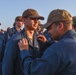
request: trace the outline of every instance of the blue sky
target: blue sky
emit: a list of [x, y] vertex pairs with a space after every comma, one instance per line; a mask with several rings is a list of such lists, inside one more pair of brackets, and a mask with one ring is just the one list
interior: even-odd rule
[[45, 17], [45, 20], [40, 22], [45, 23], [46, 23], [48, 15], [49, 15], [50, 11], [54, 10], [55, 9], [65, 9], [70, 12], [72, 16], [75, 16], [76, 14], [76, 0], [0, 0], [0, 21], [2, 25], [1, 24], [1, 28], [6, 30], [8, 26], [9, 27], [12, 27], [14, 22], [15, 17], [21, 15], [22, 15], [23, 11], [29, 8], [33, 8], [37, 10], [39, 13], [41, 15]]

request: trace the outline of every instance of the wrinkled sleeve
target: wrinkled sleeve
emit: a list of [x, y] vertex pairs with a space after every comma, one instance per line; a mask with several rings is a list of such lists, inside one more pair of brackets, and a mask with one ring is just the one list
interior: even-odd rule
[[54, 75], [56, 72], [60, 63], [60, 57], [55, 51], [55, 49], [53, 52], [53, 48], [48, 48], [44, 53], [42, 57], [41, 58], [37, 58], [33, 60], [31, 57], [31, 56], [28, 51], [25, 50], [21, 51], [21, 59], [22, 57], [21, 67], [25, 75]]

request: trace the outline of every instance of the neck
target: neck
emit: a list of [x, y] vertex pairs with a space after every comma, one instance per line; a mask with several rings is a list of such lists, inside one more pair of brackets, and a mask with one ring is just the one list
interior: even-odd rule
[[29, 39], [33, 39], [34, 31], [35, 30], [30, 30], [25, 28], [26, 32], [27, 35]]
[[16, 26], [15, 27], [18, 32], [20, 32], [20, 28]]

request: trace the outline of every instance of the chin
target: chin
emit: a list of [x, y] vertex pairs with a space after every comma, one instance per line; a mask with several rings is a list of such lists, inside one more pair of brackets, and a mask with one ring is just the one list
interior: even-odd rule
[[36, 27], [32, 28], [36, 30], [38, 28]]

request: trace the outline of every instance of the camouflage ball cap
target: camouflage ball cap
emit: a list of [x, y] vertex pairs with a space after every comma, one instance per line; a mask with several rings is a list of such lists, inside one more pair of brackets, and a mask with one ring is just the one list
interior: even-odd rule
[[59, 9], [58, 9], [51, 11], [48, 17], [47, 22], [47, 23], [42, 26], [45, 28], [46, 28], [50, 26], [53, 22], [62, 21], [68, 21], [72, 20], [72, 17], [68, 11]]
[[33, 9], [28, 9], [24, 11], [22, 15], [23, 18], [29, 17], [32, 18], [37, 18], [43, 20], [44, 20], [44, 17], [39, 15], [37, 11]]

